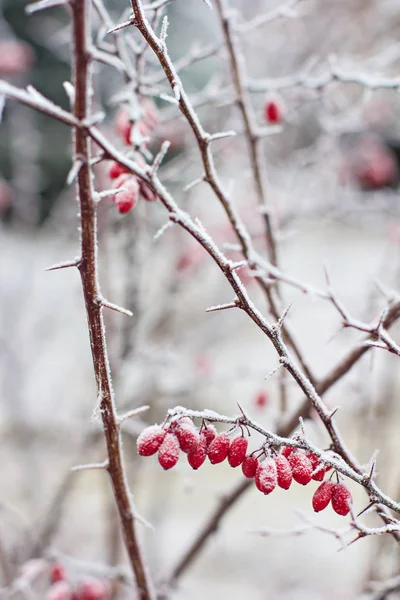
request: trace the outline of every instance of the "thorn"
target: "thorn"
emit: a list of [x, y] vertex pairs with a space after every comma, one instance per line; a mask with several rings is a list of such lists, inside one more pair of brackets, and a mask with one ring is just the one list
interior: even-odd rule
[[177, 102], [179, 102], [181, 97], [180, 87], [178, 83], [174, 83], [172, 90], [173, 89], [174, 96]]
[[83, 165], [83, 160], [79, 159], [77, 159], [73, 164], [67, 176], [67, 177], [66, 181], [67, 185], [71, 185], [74, 181]]
[[169, 23], [167, 15], [166, 14], [163, 18], [161, 28], [160, 34], [159, 38], [163, 46], [165, 43], [165, 41], [167, 37], [167, 34]]
[[133, 15], [129, 20], [124, 22], [109, 30], [107, 30], [107, 34], [109, 34], [116, 33], [116, 32], [128, 27], [131, 26], [135, 25], [135, 20]]
[[269, 379], [272, 376], [276, 373], [284, 366], [284, 362], [280, 362], [277, 367], [276, 367], [265, 376], [264, 379], [265, 380]]
[[207, 313], [220, 311], [232, 308], [236, 308], [239, 307], [240, 303], [239, 299], [236, 298], [233, 302], [225, 304], [217, 305], [207, 308], [205, 312]]
[[117, 312], [119, 312], [127, 316], [132, 317], [133, 313], [129, 310], [119, 306], [104, 299], [102, 299], [101, 304], [101, 305]]
[[108, 459], [107, 459], [100, 463], [94, 463], [88, 464], [78, 465], [71, 467], [71, 471], [75, 472], [79, 471], [97, 469], [107, 469], [109, 464]]
[[76, 260], [62, 262], [51, 266], [45, 269], [45, 271], [50, 271], [62, 269], [72, 267], [79, 267], [80, 259], [74, 259]]
[[153, 237], [154, 240], [158, 240], [165, 232], [168, 229], [172, 227], [175, 223], [174, 223], [170, 220], [168, 220], [165, 224], [160, 227]]
[[39, 0], [30, 4], [25, 7], [25, 12], [28, 14], [32, 14], [38, 11], [53, 7], [59, 6], [65, 4], [67, 4], [69, 0]]
[[6, 103], [6, 97], [5, 95], [1, 95], [0, 98], [0, 123], [2, 122], [3, 114]]
[[232, 271], [239, 269], [248, 265], [248, 261], [244, 260], [242, 261], [236, 262], [231, 264], [230, 267]]
[[133, 409], [127, 412], [122, 415], [117, 417], [117, 421], [118, 425], [119, 425], [126, 420], [131, 418], [143, 412], [147, 411], [150, 407], [149, 405], [144, 405], [134, 409]]
[[291, 302], [284, 312], [282, 316], [279, 319], [277, 323], [277, 326], [280, 330], [282, 326], [286, 317], [290, 310], [293, 304], [293, 302]]
[[155, 158], [151, 166], [150, 172], [152, 176], [153, 175], [156, 174], [160, 166], [166, 155], [171, 144], [169, 140], [165, 140], [162, 144], [160, 149]]
[[357, 518], [361, 516], [361, 515], [365, 513], [375, 505], [377, 503], [374, 501], [369, 504], [362, 510], [357, 514]]
[[331, 412], [329, 413], [328, 418], [330, 419], [334, 418], [333, 417], [339, 409], [341, 407], [339, 406], [335, 406], [337, 407], [333, 408]]
[[325, 260], [323, 264], [323, 267], [325, 278], [328, 288], [331, 288], [331, 283], [329, 271], [328, 264], [329, 263]]
[[187, 192], [188, 191], [200, 183], [204, 181], [204, 176], [205, 178], [204, 174], [203, 176], [194, 180], [188, 184], [183, 188], [183, 192]]
[[376, 461], [376, 459], [374, 459], [371, 464], [370, 470], [368, 475], [366, 479], [369, 482], [371, 482], [373, 477], [375, 473]]
[[238, 133], [232, 130], [228, 130], [230, 131], [222, 132], [218, 132], [214, 134], [211, 134], [208, 139], [208, 143], [216, 140], [223, 139], [229, 137], [235, 137]]

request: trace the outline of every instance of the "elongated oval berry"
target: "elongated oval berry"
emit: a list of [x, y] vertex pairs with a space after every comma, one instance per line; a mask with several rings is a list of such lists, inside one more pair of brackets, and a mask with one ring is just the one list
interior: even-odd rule
[[53, 584], [49, 589], [46, 596], [46, 600], [70, 600], [71, 594], [71, 589], [69, 584], [65, 581], [60, 581]]
[[248, 444], [248, 440], [243, 437], [236, 437], [231, 443], [229, 448], [228, 457], [228, 462], [231, 467], [237, 467], [241, 465], [246, 457], [246, 455]]
[[335, 484], [332, 493], [332, 507], [335, 512], [340, 515], [344, 516], [349, 513], [352, 502], [352, 497], [350, 492], [347, 487], [343, 484]]
[[200, 434], [200, 441], [204, 446], [207, 450], [212, 441], [214, 440], [217, 435], [217, 431], [213, 425], [207, 425], [202, 428]]
[[135, 207], [138, 199], [139, 187], [138, 181], [135, 177], [124, 174], [117, 179], [116, 178], [114, 187], [123, 189], [113, 197], [116, 205], [121, 214], [125, 214]]
[[313, 469], [311, 462], [304, 451], [300, 450], [296, 450], [289, 455], [288, 460], [292, 470], [293, 478], [295, 481], [303, 485], [307, 484], [311, 481]]
[[109, 597], [110, 590], [108, 584], [97, 579], [93, 578], [87, 578], [82, 584], [79, 590], [79, 596], [80, 600], [104, 600]]
[[144, 456], [150, 456], [156, 453], [159, 449], [164, 439], [167, 431], [157, 424], [152, 426], [147, 427], [142, 431], [138, 437], [137, 442], [137, 448], [139, 455]]
[[335, 484], [329, 481], [325, 481], [318, 487], [314, 493], [312, 500], [312, 505], [315, 512], [319, 512], [323, 510], [327, 507], [330, 502], [332, 497], [332, 493], [335, 486]]
[[277, 473], [277, 483], [279, 487], [286, 490], [290, 488], [292, 482], [293, 476], [291, 467], [288, 460], [285, 456], [281, 454], [275, 458], [275, 461]]
[[195, 470], [199, 468], [204, 462], [206, 458], [207, 454], [206, 449], [204, 445], [199, 443], [196, 448], [188, 452], [187, 456], [190, 466]]
[[264, 117], [266, 122], [271, 124], [275, 124], [280, 123], [283, 119], [284, 114], [284, 110], [282, 102], [277, 98], [272, 98], [267, 100], [264, 106]]
[[288, 458], [291, 453], [293, 452], [294, 448], [290, 446], [283, 446], [281, 451], [281, 455], [282, 455], [287, 458]]
[[167, 433], [159, 449], [158, 454], [158, 459], [161, 466], [166, 470], [173, 468], [177, 464], [179, 457], [180, 447], [179, 442], [177, 438], [174, 433]]
[[327, 467], [322, 464], [319, 458], [314, 454], [308, 451], [307, 456], [311, 462], [313, 468], [313, 472], [312, 479], [316, 481], [323, 481], [325, 474], [329, 471], [331, 467]]
[[66, 571], [64, 567], [61, 563], [57, 562], [54, 562], [50, 567], [50, 571], [49, 576], [51, 583], [55, 583], [60, 581], [64, 581], [66, 578]]
[[176, 436], [179, 442], [180, 448], [183, 452], [187, 453], [195, 449], [199, 446], [200, 440], [199, 434], [197, 428], [192, 424], [187, 423], [181, 424], [179, 423], [177, 427], [174, 430]]
[[108, 174], [109, 174], [110, 179], [116, 179], [121, 175], [125, 173], [128, 173], [127, 169], [118, 163], [113, 161], [110, 166]]
[[230, 440], [228, 436], [224, 433], [223, 433], [216, 436], [210, 444], [208, 448], [207, 454], [211, 464], [217, 464], [223, 462], [227, 458], [229, 451], [230, 444]]
[[250, 479], [255, 477], [255, 476], [259, 462], [257, 458], [254, 456], [247, 456], [243, 462], [242, 465], [242, 471], [245, 477]]
[[264, 461], [258, 465], [255, 476], [255, 483], [258, 490], [267, 495], [272, 492], [275, 488], [277, 484], [277, 471], [275, 461], [271, 458], [269, 458]]

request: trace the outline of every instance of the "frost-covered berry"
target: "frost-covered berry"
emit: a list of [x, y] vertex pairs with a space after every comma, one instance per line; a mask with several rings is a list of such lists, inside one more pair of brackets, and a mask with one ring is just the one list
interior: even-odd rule
[[312, 505], [315, 512], [319, 512], [323, 510], [327, 507], [330, 502], [332, 498], [332, 494], [335, 484], [329, 481], [325, 481], [320, 485], [314, 493], [312, 501]]
[[177, 464], [179, 457], [180, 447], [179, 442], [175, 434], [171, 433], [167, 433], [159, 449], [158, 454], [158, 459], [161, 466], [166, 470], [173, 468]]
[[257, 458], [253, 456], [250, 456], [246, 457], [242, 464], [242, 471], [245, 477], [251, 479], [249, 478], [254, 478], [256, 473], [259, 462]]
[[139, 186], [137, 178], [129, 175], [130, 174], [123, 174], [114, 181], [114, 188], [123, 188], [121, 191], [114, 195], [113, 198], [118, 209], [121, 214], [125, 214], [135, 207], [138, 199], [139, 190]]
[[60, 581], [64, 581], [66, 578], [66, 572], [64, 567], [61, 563], [55, 562], [50, 567], [50, 571], [49, 576], [51, 583], [55, 583]]
[[287, 458], [288, 458], [291, 453], [293, 452], [294, 448], [290, 446], [283, 446], [281, 452], [281, 454]]
[[199, 445], [200, 439], [198, 431], [192, 422], [190, 423], [180, 423], [174, 428], [174, 432], [179, 442], [180, 448], [183, 452], [187, 453], [191, 451], [196, 449]]
[[217, 464], [223, 462], [227, 458], [229, 451], [230, 444], [230, 440], [228, 436], [224, 433], [223, 433], [216, 436], [213, 441], [209, 445], [207, 453], [211, 464]]
[[213, 425], [207, 425], [202, 428], [200, 432], [200, 443], [204, 445], [207, 450], [210, 444], [213, 440], [214, 440], [217, 435], [217, 431]]
[[131, 143], [131, 139], [132, 123], [129, 116], [128, 112], [125, 108], [121, 108], [117, 113], [115, 120], [115, 127], [117, 132], [123, 140], [125, 144], [130, 145]]
[[289, 489], [293, 478], [292, 470], [288, 460], [284, 455], [281, 454], [275, 458], [275, 461], [277, 473], [277, 483], [280, 488], [285, 489]]
[[311, 481], [313, 469], [311, 462], [304, 451], [300, 450], [296, 450], [289, 455], [288, 460], [292, 470], [293, 478], [296, 482], [305, 485]]
[[312, 476], [312, 479], [316, 481], [323, 481], [326, 472], [330, 470], [330, 467], [327, 467], [323, 466], [319, 458], [314, 454], [310, 452], [307, 455], [307, 456], [311, 462], [313, 468], [313, 472], [316, 471]]
[[277, 98], [271, 98], [266, 101], [264, 108], [264, 117], [266, 122], [271, 124], [275, 124], [279, 123], [283, 120], [284, 114], [284, 108], [282, 102]]
[[352, 497], [350, 492], [347, 487], [343, 484], [335, 484], [332, 493], [332, 499], [331, 501], [333, 510], [338, 514], [344, 516], [349, 513], [352, 502]]
[[121, 175], [128, 172], [127, 169], [118, 163], [113, 161], [110, 166], [108, 173], [110, 179], [116, 179]]
[[137, 442], [137, 448], [139, 455], [144, 456], [150, 456], [156, 453], [159, 449], [164, 439], [167, 431], [160, 426], [156, 424], [145, 428], [138, 437]]
[[81, 585], [79, 591], [79, 596], [80, 600], [104, 600], [108, 597], [109, 593], [109, 589], [107, 584], [95, 578], [91, 578], [84, 581]]
[[71, 589], [69, 584], [65, 581], [60, 581], [53, 584], [49, 589], [46, 596], [46, 600], [70, 600], [71, 594]]
[[246, 457], [246, 454], [248, 445], [248, 441], [243, 437], [236, 437], [231, 443], [229, 448], [228, 457], [228, 462], [231, 467], [237, 467], [241, 465]]
[[207, 454], [206, 449], [204, 445], [199, 443], [196, 448], [188, 452], [187, 456], [190, 466], [195, 470], [199, 468], [204, 462], [206, 458]]
[[258, 465], [255, 476], [255, 483], [258, 490], [267, 495], [272, 492], [275, 488], [277, 484], [277, 471], [275, 461], [271, 458], [269, 458], [264, 461]]

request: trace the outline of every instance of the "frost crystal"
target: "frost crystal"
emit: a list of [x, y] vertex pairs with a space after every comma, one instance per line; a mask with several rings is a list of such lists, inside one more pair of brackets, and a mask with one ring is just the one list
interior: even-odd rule
[[275, 488], [277, 484], [277, 472], [276, 465], [274, 460], [270, 458], [259, 464], [256, 472], [255, 479], [256, 486], [258, 490], [265, 494], [271, 493]]

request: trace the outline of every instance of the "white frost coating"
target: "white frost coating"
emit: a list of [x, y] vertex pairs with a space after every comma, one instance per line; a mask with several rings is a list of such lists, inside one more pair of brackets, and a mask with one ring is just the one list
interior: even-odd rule
[[256, 475], [260, 490], [267, 493], [271, 492], [277, 485], [277, 473], [275, 461], [271, 459], [267, 459], [262, 463], [258, 467]]

